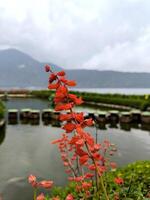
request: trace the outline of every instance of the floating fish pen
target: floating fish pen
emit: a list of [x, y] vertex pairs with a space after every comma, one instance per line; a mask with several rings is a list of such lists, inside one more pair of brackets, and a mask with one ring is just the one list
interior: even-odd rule
[[42, 120], [47, 120], [52, 118], [53, 111], [50, 109], [43, 109], [42, 112]]
[[8, 119], [11, 120], [11, 119], [14, 120], [18, 120], [18, 110], [16, 109], [9, 109], [8, 112]]
[[30, 113], [30, 119], [40, 119], [40, 110], [31, 110]]
[[107, 121], [107, 112], [103, 111], [101, 111], [97, 113], [96, 120], [97, 123], [106, 123]]
[[150, 124], [150, 112], [142, 112], [141, 115], [141, 120], [142, 124]]
[[111, 110], [110, 112], [109, 110], [108, 122], [111, 123], [118, 123], [119, 121], [119, 111], [115, 110]]
[[131, 113], [129, 112], [121, 112], [120, 117], [120, 123], [131, 123], [132, 119], [131, 117]]
[[59, 117], [60, 113], [55, 111], [54, 110], [51, 114], [51, 119], [54, 120], [59, 120]]
[[139, 110], [131, 110], [131, 113], [132, 123], [141, 123], [141, 111]]
[[21, 109], [20, 112], [20, 117], [21, 121], [23, 119], [29, 119], [30, 118], [31, 110], [32, 109], [24, 108], [26, 109]]
[[89, 112], [86, 118], [92, 118], [94, 121], [95, 117], [95, 113], [93, 112]]

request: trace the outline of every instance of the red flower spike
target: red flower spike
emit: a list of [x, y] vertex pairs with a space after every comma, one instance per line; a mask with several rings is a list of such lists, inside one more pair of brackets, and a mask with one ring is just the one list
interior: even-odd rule
[[51, 68], [49, 65], [45, 65], [45, 71], [48, 72], [52, 69]]
[[65, 76], [65, 72], [63, 71], [61, 71], [56, 74], [59, 76]]

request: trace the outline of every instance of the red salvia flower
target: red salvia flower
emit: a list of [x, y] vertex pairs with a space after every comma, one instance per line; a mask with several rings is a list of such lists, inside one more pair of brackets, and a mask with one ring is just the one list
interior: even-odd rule
[[58, 82], [54, 84], [49, 84], [48, 87], [48, 89], [57, 89], [59, 87], [60, 83]]
[[117, 176], [114, 180], [115, 183], [119, 185], [121, 185], [125, 182], [124, 181], [122, 178], [118, 177]]
[[117, 168], [117, 164], [114, 162], [110, 162], [110, 165], [112, 169], [113, 169]]
[[[102, 176], [104, 172], [112, 167], [112, 168], [116, 167], [114, 163], [107, 164], [108, 162], [103, 155], [110, 152], [110, 145], [109, 141], [105, 140], [102, 144], [97, 144], [94, 137], [83, 128], [85, 128], [93, 125], [94, 123], [93, 119], [85, 119], [83, 112], [79, 113], [73, 112], [74, 106], [82, 104], [83, 102], [82, 98], [74, 94], [69, 94], [68, 87], [76, 86], [76, 82], [73, 80], [67, 80], [65, 72], [63, 70], [56, 73], [52, 73], [50, 68], [46, 70], [51, 72], [49, 79], [49, 84], [48, 88], [56, 90], [54, 98], [55, 107], [55, 111], [62, 111], [58, 119], [63, 123], [62, 128], [66, 132], [63, 133], [61, 138], [52, 142], [53, 144], [57, 144], [60, 151], [62, 160], [65, 167], [66, 173], [70, 174], [71, 177], [68, 178], [68, 180], [77, 182], [77, 187], [78, 191], [83, 193], [84, 197], [88, 198], [91, 195], [89, 190], [92, 186], [92, 182], [87, 182], [86, 179], [90, 179], [96, 175], [97, 173], [98, 177]], [[74, 198], [72, 194], [68, 194], [65, 200], [73, 200]], [[121, 180], [116, 179], [116, 184], [121, 184]], [[72, 135], [67, 133], [74, 133]], [[76, 166], [74, 165], [77, 160]], [[86, 170], [95, 171], [91, 172]], [[81, 177], [81, 172], [83, 173]], [[86, 173], [83, 172], [86, 171]]]
[[53, 73], [51, 75], [50, 73], [49, 79], [49, 83], [51, 83], [57, 79], [57, 75]]
[[88, 161], [89, 157], [88, 155], [85, 155], [79, 158], [79, 160], [80, 164], [83, 165]]
[[70, 121], [72, 119], [72, 115], [70, 114], [60, 114], [59, 119], [61, 121]]
[[73, 106], [73, 104], [72, 103], [68, 103], [66, 104], [62, 104], [56, 105], [55, 110], [56, 111], [68, 110], [72, 108]]
[[68, 133], [72, 132], [75, 128], [76, 127], [75, 124], [71, 123], [66, 123], [63, 127], [63, 129], [65, 129], [67, 133]]
[[41, 194], [37, 196], [36, 200], [45, 200], [45, 197], [43, 193], [41, 193]]
[[90, 188], [91, 188], [92, 184], [91, 182], [82, 182], [82, 189], [87, 190]]
[[28, 178], [28, 182], [33, 186], [31, 187], [37, 187], [37, 183], [36, 178], [35, 176], [31, 174]]
[[76, 82], [73, 80], [67, 80], [66, 84], [71, 87], [72, 87], [76, 86]]
[[46, 189], [50, 189], [53, 185], [53, 181], [48, 181], [44, 180], [40, 182], [39, 181], [38, 186]]
[[65, 72], [63, 71], [61, 71], [56, 74], [59, 76], [65, 76]]
[[74, 198], [72, 194], [68, 194], [65, 200], [74, 200]]

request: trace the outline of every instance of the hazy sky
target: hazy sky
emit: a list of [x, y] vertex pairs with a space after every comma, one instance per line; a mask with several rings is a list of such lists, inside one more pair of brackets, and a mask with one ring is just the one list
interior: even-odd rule
[[137, 71], [150, 71], [150, 0], [0, 0], [0, 49], [11, 47], [24, 51], [40, 61], [52, 62], [66, 68], [83, 68], [104, 70]]

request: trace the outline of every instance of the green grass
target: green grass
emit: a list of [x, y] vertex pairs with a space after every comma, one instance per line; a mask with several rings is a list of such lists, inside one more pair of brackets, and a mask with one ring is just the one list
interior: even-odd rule
[[[114, 94], [104, 94], [92, 93], [84, 92], [70, 91], [73, 93], [79, 96], [83, 96], [82, 97], [86, 104], [87, 103], [89, 102], [102, 103], [115, 105], [126, 106], [142, 110], [147, 110], [148, 107], [150, 107], [150, 100], [149, 96], [139, 95], [132, 95]], [[49, 97], [53, 97], [54, 93], [53, 91], [45, 90], [41, 91], [32, 91], [29, 93], [36, 97], [44, 99], [48, 99]]]
[[4, 105], [2, 101], [0, 101], [0, 118], [1, 120], [4, 116], [5, 109]]
[[[108, 172], [107, 175], [105, 175], [104, 179], [107, 180], [107, 191], [111, 200], [114, 199], [114, 193], [118, 193], [121, 200], [146, 200], [150, 199], [146, 197], [150, 191], [150, 161], [137, 161], [137, 162], [129, 164], [126, 166], [122, 168], [120, 168], [115, 171]], [[59, 196], [61, 200], [65, 200], [65, 198], [68, 194], [72, 193], [75, 198], [75, 199], [79, 199], [78, 194], [75, 189], [76, 184], [75, 183], [71, 183], [65, 187], [54, 187], [51, 192], [51, 197], [47, 196], [46, 200], [51, 200], [53, 196], [54, 197]], [[124, 184], [120, 186], [119, 186], [113, 182], [115, 177], [120, 177], [124, 179]], [[101, 199], [104, 200], [103, 193], [100, 194], [102, 194]], [[90, 200], [94, 200], [94, 198], [92, 197], [88, 199]]]

